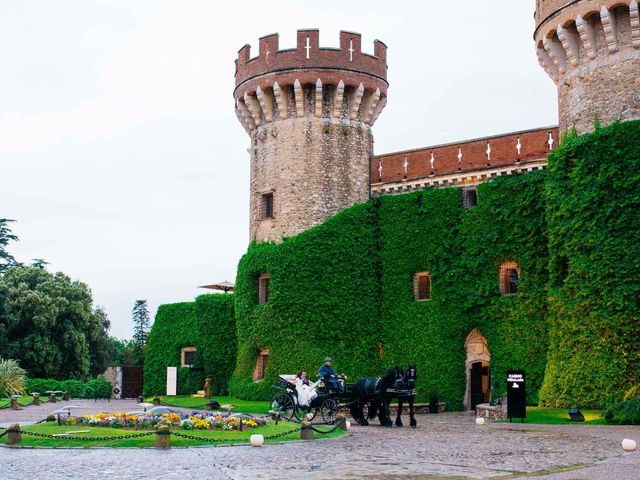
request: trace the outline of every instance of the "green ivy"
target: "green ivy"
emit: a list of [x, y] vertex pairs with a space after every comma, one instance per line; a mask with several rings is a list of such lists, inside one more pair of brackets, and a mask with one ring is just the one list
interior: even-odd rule
[[194, 302], [188, 302], [163, 305], [159, 307], [146, 349], [144, 372], [144, 391], [148, 394], [163, 394], [166, 390], [166, 367], [171, 366], [181, 366], [181, 348], [194, 345], [197, 351], [195, 368], [202, 368], [204, 372], [190, 372], [188, 368], [178, 368], [178, 394], [188, 394], [203, 388], [205, 376], [212, 379], [212, 390], [214, 394], [223, 394], [227, 392], [228, 382], [235, 365], [237, 345], [236, 330], [233, 308], [233, 295], [209, 294], [198, 296]]
[[[420, 373], [419, 393], [423, 397], [435, 394], [452, 409], [461, 409], [466, 386], [466, 336], [477, 327], [487, 338], [494, 361], [492, 366], [501, 379], [508, 368], [526, 368], [530, 379], [530, 401], [534, 402], [543, 376], [547, 341], [544, 324], [546, 265], [543, 189], [544, 172], [504, 178], [479, 186], [480, 205], [464, 212], [459, 188], [449, 188], [379, 198], [343, 211], [323, 224], [279, 244], [253, 244], [239, 265], [236, 290], [236, 306], [240, 356], [231, 385], [232, 394], [250, 398], [267, 398], [277, 374], [305, 369], [315, 374], [325, 355], [335, 356], [337, 368], [355, 379], [364, 375], [379, 375], [384, 367], [415, 362]], [[498, 287], [499, 263], [507, 258], [519, 260], [523, 273], [520, 293], [514, 297], [501, 297]], [[432, 282], [432, 299], [416, 303], [413, 292], [413, 273], [429, 270]], [[265, 381], [253, 382], [251, 378], [260, 348], [271, 349]], [[270, 273], [270, 298], [267, 305], [257, 305], [257, 277], [264, 272]], [[497, 385], [495, 392], [504, 392], [504, 384]]]
[[550, 259], [549, 308], [550, 349], [544, 384], [540, 395], [543, 405], [598, 407], [621, 399], [626, 389], [640, 380], [640, 121], [612, 125], [583, 136], [569, 135], [549, 158], [549, 169], [546, 193]]

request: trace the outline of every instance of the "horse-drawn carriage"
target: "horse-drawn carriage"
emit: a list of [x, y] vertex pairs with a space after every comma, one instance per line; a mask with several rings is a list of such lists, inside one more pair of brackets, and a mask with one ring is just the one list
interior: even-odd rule
[[277, 387], [279, 391], [272, 399], [272, 411], [278, 412], [283, 418], [312, 421], [319, 413], [323, 422], [329, 424], [335, 423], [338, 413], [341, 409], [348, 410], [353, 418], [361, 425], [368, 425], [368, 420], [378, 417], [383, 426], [392, 426], [389, 409], [389, 405], [393, 398], [398, 400], [398, 413], [395, 421], [396, 426], [402, 426], [401, 416], [403, 404], [407, 402], [409, 406], [410, 425], [415, 428], [414, 405], [416, 390], [417, 372], [414, 365], [410, 365], [406, 372], [401, 368], [397, 366], [388, 370], [382, 378], [363, 377], [354, 384], [346, 384], [344, 376], [337, 379], [342, 385], [342, 392], [329, 388], [321, 381], [316, 388], [318, 395], [307, 405], [299, 401], [294, 375], [279, 375]]
[[336, 416], [340, 408], [348, 407], [348, 403], [352, 385], [344, 385], [344, 377], [338, 380], [343, 383], [345, 393], [341, 394], [336, 390], [330, 389], [322, 381], [316, 386], [317, 395], [307, 406], [298, 400], [298, 393], [295, 383], [295, 375], [279, 375], [278, 380], [278, 385], [274, 387], [280, 390], [273, 398], [271, 407], [273, 411], [279, 412], [284, 419], [291, 419], [295, 418], [300, 421], [304, 419], [311, 421], [319, 414], [323, 422], [330, 424], [336, 422]]

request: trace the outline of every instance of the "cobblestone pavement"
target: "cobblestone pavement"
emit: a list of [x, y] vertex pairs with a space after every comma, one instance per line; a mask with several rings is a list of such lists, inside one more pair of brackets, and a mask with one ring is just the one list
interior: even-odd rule
[[57, 450], [0, 448], [0, 478], [10, 480], [29, 477], [64, 478], [92, 478], [235, 479], [268, 479], [291, 478], [320, 479], [467, 478], [487, 479], [496, 478], [530, 478], [550, 480], [640, 480], [640, 453], [623, 454], [620, 445], [622, 438], [628, 437], [640, 442], [640, 427], [524, 425], [520, 424], [488, 424], [482, 427], [476, 427], [473, 415], [458, 413], [448, 414], [419, 416], [419, 429], [399, 428], [387, 429], [377, 426], [353, 428], [351, 436], [306, 443], [298, 442], [254, 448], [246, 446], [178, 449], [159, 451], [152, 449], [65, 449]]

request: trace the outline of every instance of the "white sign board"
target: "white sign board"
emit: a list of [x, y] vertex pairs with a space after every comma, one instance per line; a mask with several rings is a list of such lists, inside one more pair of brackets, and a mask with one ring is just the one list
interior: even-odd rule
[[177, 367], [167, 367], [167, 375], [166, 396], [175, 396], [177, 392]]

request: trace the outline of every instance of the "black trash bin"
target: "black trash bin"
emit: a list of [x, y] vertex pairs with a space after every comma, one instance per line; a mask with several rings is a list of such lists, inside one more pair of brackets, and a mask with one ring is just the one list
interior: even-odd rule
[[429, 413], [432, 414], [437, 414], [438, 412], [438, 397], [434, 395], [432, 395], [429, 399]]

